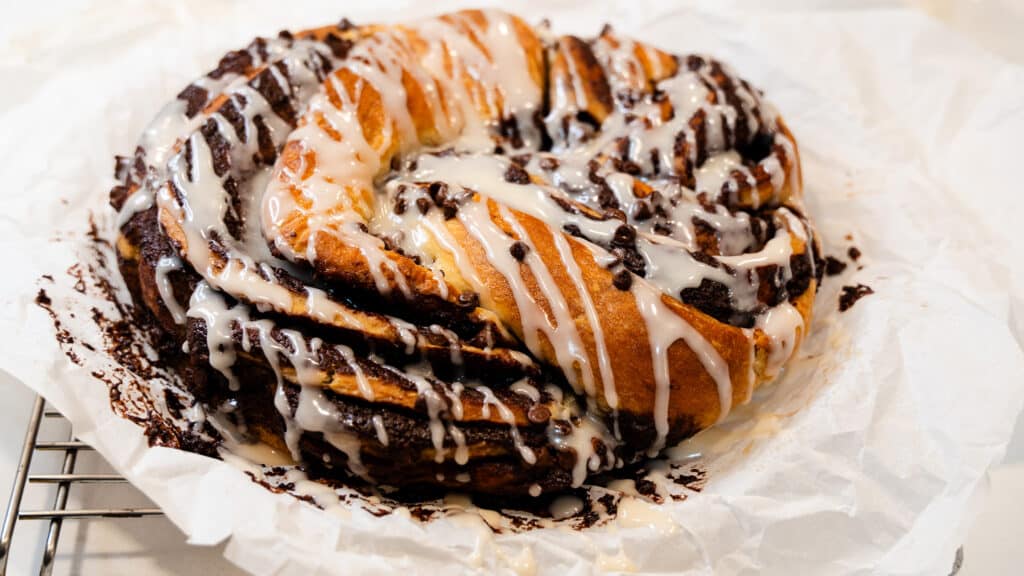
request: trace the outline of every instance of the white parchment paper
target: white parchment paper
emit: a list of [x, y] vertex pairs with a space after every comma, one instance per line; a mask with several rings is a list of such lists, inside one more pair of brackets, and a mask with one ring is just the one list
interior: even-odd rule
[[[283, 28], [309, 27], [347, 17], [357, 22], [399, 20], [452, 9], [455, 3], [377, 2], [184, 2], [160, 4], [85, 1], [54, 6], [35, 25], [3, 30], [0, 47], [0, 182], [4, 183], [0, 249], [6, 260], [0, 291], [0, 368], [41, 392], [73, 421], [77, 433], [154, 500], [196, 545], [229, 540], [228, 558], [256, 574], [460, 573], [581, 574], [604, 571], [701, 574], [946, 574], [982, 495], [985, 471], [1000, 459], [1024, 397], [1024, 194], [1020, 156], [1024, 131], [1024, 68], [993, 55], [920, 13], [890, 2], [755, 2], [667, 4], [638, 0], [602, 4], [536, 0], [500, 3], [530, 20], [550, 18], [556, 31], [593, 35], [608, 20], [619, 30], [674, 52], [708, 52], [730, 63], [778, 105], [800, 142], [808, 204], [831, 254], [843, 254], [851, 244], [863, 251], [863, 268], [829, 280], [819, 296], [813, 335], [786, 376], [719, 427], [700, 435], [677, 451], [702, 453], [709, 475], [704, 491], [662, 506], [632, 501], [610, 525], [582, 532], [564, 528], [495, 534], [471, 513], [421, 523], [400, 512], [378, 518], [359, 509], [324, 512], [285, 495], [272, 494], [224, 462], [146, 444], [140, 428], [110, 413], [107, 387], [89, 374], [110, 361], [86, 351], [76, 367], [57, 349], [49, 316], [33, 303], [43, 273], [68, 284], [66, 270], [80, 259], [89, 212], [103, 218], [114, 153], [129, 153], [145, 122], [187, 82], [212, 67], [223, 52]], [[96, 340], [87, 310], [101, 301], [69, 290], [53, 304], [82, 311], [63, 327], [83, 342]], [[837, 289], [860, 281], [876, 291], [846, 313], [836, 311]]]

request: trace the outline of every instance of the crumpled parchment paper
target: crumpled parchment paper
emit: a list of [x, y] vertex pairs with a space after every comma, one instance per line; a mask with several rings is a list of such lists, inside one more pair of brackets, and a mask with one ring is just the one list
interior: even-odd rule
[[[843, 255], [852, 244], [865, 254], [841, 276], [829, 280], [818, 296], [814, 333], [785, 377], [723, 423], [675, 450], [677, 454], [700, 452], [708, 473], [706, 487], [683, 501], [656, 505], [634, 500], [608, 525], [585, 531], [560, 528], [495, 534], [473, 513], [421, 523], [400, 512], [378, 518], [357, 508], [327, 512], [261, 487], [224, 462], [170, 449], [148, 447], [139, 427], [112, 414], [106, 386], [89, 375], [110, 360], [84, 349], [79, 367], [57, 349], [52, 321], [33, 301], [41, 285], [54, 291], [54, 307], [80, 312], [61, 326], [82, 342], [95, 340], [88, 310], [105, 304], [90, 295], [52, 287], [73, 283], [66, 271], [81, 258], [89, 212], [109, 231], [111, 211], [105, 207], [114, 153], [129, 153], [145, 122], [188, 81], [209, 69], [224, 51], [285, 28], [308, 27], [347, 17], [357, 22], [407, 19], [455, 8], [453, 2], [197, 2], [146, 4], [88, 1], [50, 7], [31, 25], [5, 31], [0, 44], [0, 149], [5, 199], [0, 247], [7, 263], [0, 289], [0, 368], [42, 393], [72, 420], [77, 433], [154, 500], [196, 545], [229, 540], [227, 557], [256, 574], [458, 573], [580, 574], [607, 571], [701, 574], [946, 574], [983, 493], [985, 470], [1000, 459], [1024, 397], [1024, 243], [1018, 229], [1024, 213], [1020, 152], [1024, 121], [1024, 68], [993, 55], [923, 14], [892, 2], [709, 2], [687, 2], [673, 8], [652, 0], [585, 3], [535, 0], [500, 4], [530, 20], [551, 19], [555, 31], [594, 35], [603, 23], [674, 52], [708, 52], [730, 63], [778, 105], [800, 142], [808, 206], [826, 240], [826, 254]], [[841, 315], [835, 306], [841, 285], [868, 284], [875, 292]]]

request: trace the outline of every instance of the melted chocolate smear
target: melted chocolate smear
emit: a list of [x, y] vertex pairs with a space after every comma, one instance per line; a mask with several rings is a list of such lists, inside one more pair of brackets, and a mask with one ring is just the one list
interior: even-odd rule
[[873, 289], [863, 284], [858, 284], [854, 286], [843, 286], [839, 299], [839, 311], [844, 312], [852, 307], [858, 301], [864, 297], [874, 293]]

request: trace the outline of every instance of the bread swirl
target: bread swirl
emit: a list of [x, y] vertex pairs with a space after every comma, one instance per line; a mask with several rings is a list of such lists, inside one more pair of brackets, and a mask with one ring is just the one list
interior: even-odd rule
[[391, 486], [435, 485], [495, 494], [555, 492], [636, 461], [719, 421], [783, 368], [806, 331], [820, 270], [813, 229], [803, 213], [798, 152], [793, 135], [760, 93], [713, 58], [674, 56], [606, 30], [592, 40], [550, 34], [503, 12], [467, 11], [406, 25], [335, 26], [253, 43], [182, 92], [146, 131], [133, 159], [120, 162], [112, 202], [120, 210], [122, 271], [137, 301], [156, 317], [166, 336], [188, 350], [178, 371], [205, 404], [243, 426], [247, 435], [329, 469]]

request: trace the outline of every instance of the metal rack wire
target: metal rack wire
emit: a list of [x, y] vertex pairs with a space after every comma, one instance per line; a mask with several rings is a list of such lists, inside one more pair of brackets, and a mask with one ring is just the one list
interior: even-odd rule
[[[67, 509], [68, 496], [72, 486], [76, 484], [100, 484], [105, 485], [125, 483], [125, 478], [112, 474], [88, 474], [74, 473], [79, 452], [93, 450], [90, 446], [70, 436], [65, 441], [38, 441], [39, 433], [44, 419], [64, 419], [59, 412], [47, 409], [45, 399], [37, 395], [30, 417], [9, 501], [0, 530], [0, 576], [5, 576], [15, 529], [19, 520], [49, 520], [49, 526], [39, 575], [51, 575], [64, 520], [104, 518], [130, 518], [161, 515], [159, 508], [131, 508]], [[39, 510], [22, 510], [21, 503], [28, 485], [55, 485], [57, 488], [52, 507]], [[32, 474], [30, 469], [35, 453], [44, 451], [64, 452], [60, 474]]]

